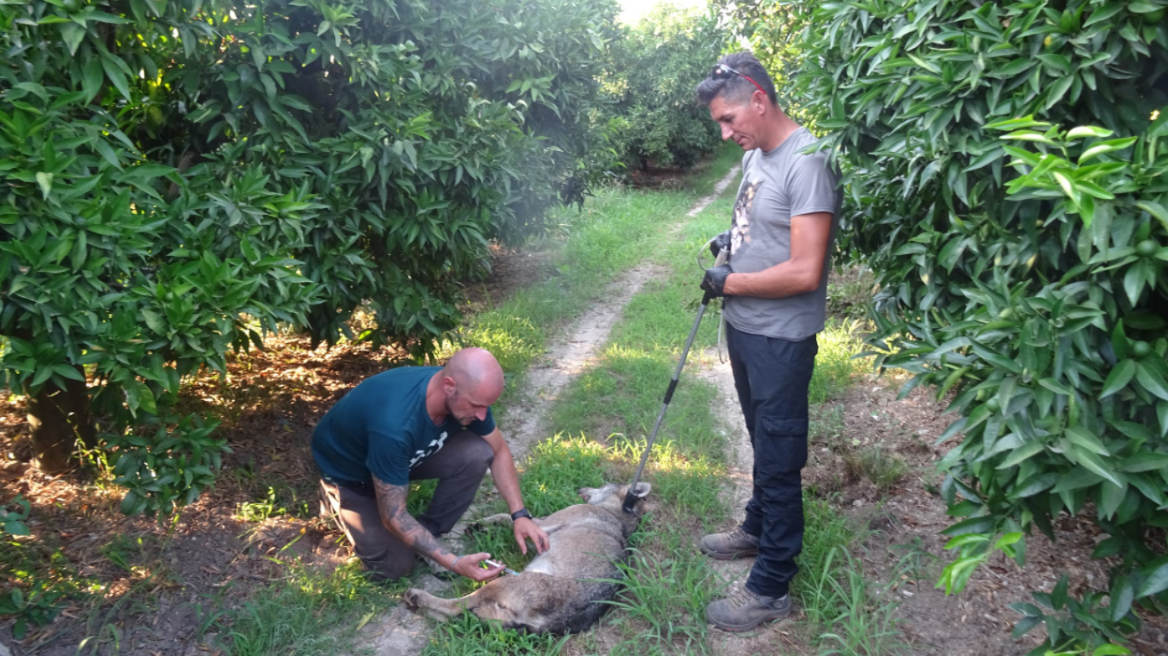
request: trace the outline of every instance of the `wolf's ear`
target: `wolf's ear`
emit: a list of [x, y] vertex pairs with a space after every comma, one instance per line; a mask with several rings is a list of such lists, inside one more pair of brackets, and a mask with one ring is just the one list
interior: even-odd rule
[[639, 498], [643, 498], [647, 496], [650, 492], [651, 488], [650, 484], [646, 482], [638, 482], [633, 492], [634, 496]]

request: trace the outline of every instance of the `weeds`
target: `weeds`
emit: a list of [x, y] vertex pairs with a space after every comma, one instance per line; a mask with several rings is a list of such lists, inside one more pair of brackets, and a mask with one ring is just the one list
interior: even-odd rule
[[561, 652], [569, 636], [529, 634], [501, 628], [495, 623], [483, 622], [470, 614], [463, 614], [447, 623], [436, 625], [434, 635], [423, 652], [423, 656], [497, 656], [553, 655]]
[[819, 348], [809, 391], [809, 399], [812, 404], [820, 404], [835, 398], [849, 385], [854, 375], [864, 372], [870, 368], [868, 360], [856, 359], [856, 354], [862, 351], [862, 343], [858, 335], [859, 329], [857, 324], [852, 321], [843, 322], [829, 321], [825, 329], [817, 336]]
[[262, 522], [277, 516], [291, 516], [303, 519], [310, 517], [312, 513], [311, 507], [307, 500], [301, 499], [295, 490], [286, 485], [268, 485], [263, 497], [253, 502], [244, 502], [239, 504], [235, 516], [238, 519], [249, 522]]
[[355, 562], [344, 565], [330, 573], [295, 562], [288, 563], [285, 580], [274, 584], [266, 590], [252, 596], [242, 609], [230, 612], [215, 610], [210, 614], [211, 620], [203, 623], [210, 628], [221, 627], [231, 656], [262, 656], [295, 652], [298, 656], [333, 655], [349, 647], [356, 637], [356, 625], [368, 612], [377, 613], [389, 607], [391, 600], [403, 593], [408, 582], [402, 581], [387, 585], [370, 583], [363, 574], [360, 563]]
[[891, 612], [895, 605], [874, 598], [863, 575], [861, 565], [843, 547], [834, 547], [828, 552], [822, 573], [812, 574], [814, 595], [820, 600], [819, 609], [832, 609], [819, 617], [819, 623], [828, 629], [818, 637], [832, 648], [819, 652], [820, 656], [863, 656], [888, 653], [898, 650], [898, 633]]
[[714, 587], [709, 569], [704, 559], [692, 546], [689, 533], [666, 529], [654, 529], [652, 533], [641, 533], [642, 548], [632, 548], [628, 562], [621, 564], [623, 590], [617, 598], [607, 603], [623, 612], [622, 621], [632, 621], [636, 628], [633, 640], [637, 648], [652, 647], [662, 648], [671, 653], [674, 646], [704, 643], [708, 629], [704, 613], [705, 606], [712, 600]]
[[908, 465], [897, 456], [888, 454], [880, 445], [861, 448], [857, 451], [844, 451], [843, 456], [846, 474], [853, 480], [865, 479], [871, 482], [881, 494], [886, 494], [908, 474]]

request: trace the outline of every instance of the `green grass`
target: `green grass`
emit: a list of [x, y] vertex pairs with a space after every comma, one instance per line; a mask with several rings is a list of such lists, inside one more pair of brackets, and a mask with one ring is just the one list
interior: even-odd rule
[[406, 590], [408, 581], [401, 581], [390, 584], [373, 584], [363, 576], [360, 563], [353, 561], [329, 573], [295, 562], [286, 563], [285, 579], [252, 596], [242, 609], [230, 610], [222, 608], [222, 598], [208, 598], [196, 608], [204, 627], [218, 626], [223, 620], [227, 627], [218, 639], [232, 656], [262, 656], [294, 653], [300, 656], [333, 655], [353, 648], [357, 637], [357, 627], [390, 607], [393, 599]]
[[864, 540], [864, 533], [838, 513], [824, 500], [804, 494], [804, 506], [806, 527], [802, 554], [798, 561], [801, 573], [793, 580], [792, 593], [804, 610], [816, 641], [822, 650], [819, 655], [868, 656], [898, 652], [899, 636], [895, 629], [891, 614], [893, 608], [886, 600], [891, 594], [878, 599], [864, 575], [862, 564], [850, 554]]

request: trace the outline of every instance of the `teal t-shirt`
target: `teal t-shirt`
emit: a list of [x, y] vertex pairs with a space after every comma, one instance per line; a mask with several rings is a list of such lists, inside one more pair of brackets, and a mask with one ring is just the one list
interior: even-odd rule
[[426, 410], [425, 397], [428, 382], [441, 367], [402, 367], [389, 370], [366, 379], [349, 392], [324, 416], [315, 429], [312, 442], [313, 456], [324, 475], [338, 482], [372, 484], [372, 475], [388, 485], [408, 485], [410, 469], [442, 448], [448, 437], [465, 429], [485, 437], [496, 429], [493, 416], [489, 408], [485, 419], [464, 427], [450, 415], [440, 427], [433, 422]]

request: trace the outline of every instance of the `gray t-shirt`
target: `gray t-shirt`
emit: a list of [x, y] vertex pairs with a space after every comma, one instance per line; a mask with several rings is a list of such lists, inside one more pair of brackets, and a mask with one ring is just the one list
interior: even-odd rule
[[747, 152], [743, 159], [743, 178], [734, 207], [729, 265], [734, 273], [751, 273], [761, 271], [790, 259], [791, 217], [826, 211], [832, 214], [831, 235], [818, 289], [789, 297], [774, 299], [730, 295], [724, 299], [724, 317], [734, 328], [747, 333], [791, 340], [802, 340], [823, 330], [825, 321], [827, 278], [830, 265], [830, 255], [838, 229], [841, 198], [838, 188], [839, 176], [829, 164], [827, 152], [800, 154], [801, 150], [817, 141], [805, 128], [799, 128], [778, 147], [768, 153], [758, 149]]

